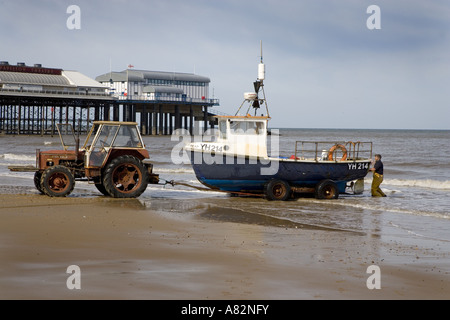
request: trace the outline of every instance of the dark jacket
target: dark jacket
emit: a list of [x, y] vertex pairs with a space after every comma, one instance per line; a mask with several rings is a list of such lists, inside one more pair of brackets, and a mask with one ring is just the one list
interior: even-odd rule
[[377, 173], [381, 175], [383, 175], [383, 164], [381, 160], [377, 160], [379, 161], [376, 161], [374, 165], [375, 171], [375, 173]]

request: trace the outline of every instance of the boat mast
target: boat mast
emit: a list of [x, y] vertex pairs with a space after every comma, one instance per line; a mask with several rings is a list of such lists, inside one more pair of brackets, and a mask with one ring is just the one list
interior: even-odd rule
[[263, 97], [262, 99], [257, 99], [255, 102], [258, 102], [256, 107], [254, 102], [255, 113], [256, 116], [256, 109], [260, 107], [261, 104], [265, 104], [266, 109], [267, 117], [270, 117], [268, 107], [267, 101], [265, 96], [264, 87], [263, 81], [265, 80], [265, 66], [263, 62], [262, 40], [260, 40], [260, 47], [261, 57], [260, 63], [258, 66], [258, 80], [254, 83], [255, 91], [258, 96], [260, 90], [262, 91]]
[[[257, 80], [253, 83], [254, 87], [255, 93], [248, 93], [244, 94], [244, 101], [241, 105], [236, 113], [237, 116], [245, 101], [246, 102], [247, 100], [250, 104], [247, 110], [247, 114], [249, 114], [250, 108], [253, 107], [255, 111], [255, 117], [258, 110], [263, 103], [265, 105], [267, 116], [270, 118], [269, 112], [264, 90], [265, 70], [265, 65], [263, 62], [262, 39], [260, 42], [260, 51], [261, 53], [260, 58], [260, 62], [258, 66], [258, 75]], [[259, 97], [260, 90], [262, 93], [262, 98]]]

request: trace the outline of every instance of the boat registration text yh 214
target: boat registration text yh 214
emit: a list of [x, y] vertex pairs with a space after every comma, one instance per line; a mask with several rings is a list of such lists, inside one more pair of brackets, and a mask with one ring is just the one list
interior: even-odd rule
[[360, 162], [362, 163], [348, 163], [348, 169], [351, 170], [356, 170], [369, 169], [369, 163], [365, 162], [364, 163]]

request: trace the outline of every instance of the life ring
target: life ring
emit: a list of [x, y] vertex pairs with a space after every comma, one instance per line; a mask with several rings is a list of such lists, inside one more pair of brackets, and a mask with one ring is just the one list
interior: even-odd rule
[[344, 145], [338, 144], [337, 144], [330, 148], [328, 155], [328, 159], [329, 161], [333, 161], [333, 153], [338, 149], [340, 149], [343, 153], [343, 155], [339, 161], [345, 161], [347, 158], [347, 150]]

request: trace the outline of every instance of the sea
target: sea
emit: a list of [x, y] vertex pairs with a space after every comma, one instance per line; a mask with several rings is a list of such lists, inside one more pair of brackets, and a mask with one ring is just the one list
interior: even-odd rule
[[[450, 251], [450, 130], [317, 129], [289, 129], [279, 128], [279, 156], [289, 156], [295, 153], [295, 141], [372, 141], [374, 153], [381, 154], [384, 165], [384, 180], [381, 187], [388, 197], [383, 198], [371, 197], [370, 191], [372, 172], [367, 175], [364, 185], [365, 189], [362, 194], [341, 194], [337, 200], [318, 200], [312, 197], [302, 196], [295, 200], [282, 202], [270, 201], [257, 197], [235, 197], [225, 193], [201, 190], [181, 185], [149, 185], [146, 191], [137, 200], [142, 206], [156, 211], [163, 215], [177, 219], [196, 218], [239, 223], [257, 224], [283, 228], [315, 228], [324, 230], [357, 232], [389, 242], [399, 241], [408, 245], [421, 245], [440, 252], [447, 256]], [[44, 150], [61, 149], [61, 144], [58, 136], [1, 135], [0, 140], [0, 193], [16, 193], [39, 194], [33, 183], [33, 173], [9, 171], [8, 165], [35, 165], [36, 149]], [[154, 166], [154, 172], [159, 174], [162, 182], [172, 180], [197, 187], [204, 187], [198, 182], [189, 162], [173, 163], [174, 155], [180, 156], [180, 145], [189, 141], [190, 137], [168, 136], [144, 136], [144, 140]], [[103, 197], [92, 184], [76, 181], [76, 187], [70, 197]]]

